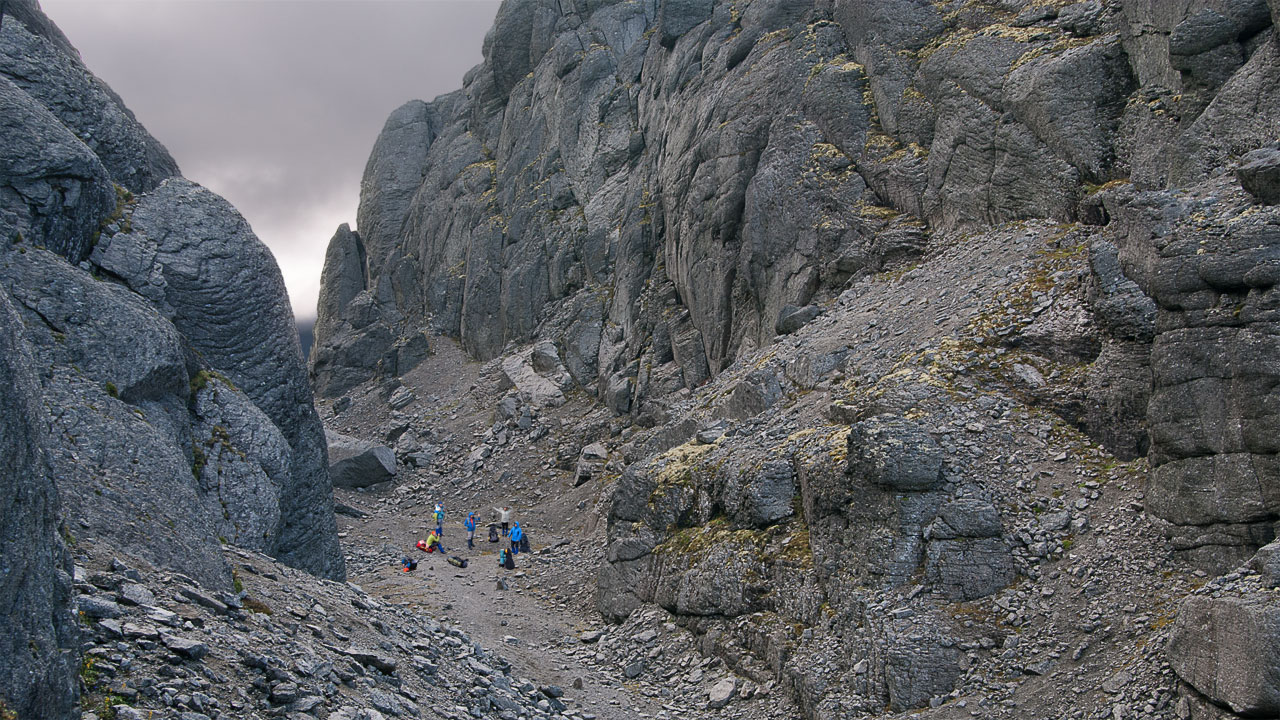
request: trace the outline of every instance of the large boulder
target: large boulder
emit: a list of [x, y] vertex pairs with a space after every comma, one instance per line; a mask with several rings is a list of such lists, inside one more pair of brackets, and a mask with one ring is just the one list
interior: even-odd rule
[[1280, 604], [1270, 592], [1237, 596], [1212, 597], [1198, 595], [1187, 598], [1179, 610], [1167, 648], [1170, 663], [1177, 675], [1215, 704], [1228, 707], [1235, 713], [1249, 718], [1280, 715]]
[[343, 435], [332, 431], [326, 431], [330, 466], [329, 473], [335, 487], [356, 488], [367, 487], [394, 479], [397, 469], [395, 452], [390, 448]]

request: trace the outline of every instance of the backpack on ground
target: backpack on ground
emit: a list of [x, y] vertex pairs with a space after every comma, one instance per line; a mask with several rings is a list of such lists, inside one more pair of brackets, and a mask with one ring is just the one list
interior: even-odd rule
[[404, 572], [410, 572], [416, 569], [417, 565], [418, 565], [417, 561], [407, 556], [402, 558], [402, 567]]
[[519, 547], [519, 551], [522, 553], [530, 553], [530, 546], [529, 541], [527, 535], [521, 537], [518, 543]]
[[499, 542], [499, 535], [498, 526], [494, 524], [490, 524], [489, 529], [489, 542], [494, 543]]
[[456, 567], [462, 568], [466, 568], [468, 564], [468, 560], [455, 556], [451, 556], [446, 559], [450, 564]]

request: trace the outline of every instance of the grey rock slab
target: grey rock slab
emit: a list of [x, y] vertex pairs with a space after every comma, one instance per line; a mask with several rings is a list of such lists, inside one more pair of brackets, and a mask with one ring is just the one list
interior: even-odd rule
[[522, 355], [513, 355], [503, 359], [501, 366], [504, 377], [519, 392], [521, 400], [526, 404], [536, 409], [562, 406], [566, 401], [559, 378], [552, 378], [541, 375], [535, 369], [530, 359]]
[[78, 610], [91, 618], [119, 618], [124, 612], [116, 602], [95, 596], [81, 596], [77, 602]]
[[1173, 627], [1167, 650], [1170, 663], [1177, 675], [1215, 703], [1229, 707], [1237, 714], [1260, 716], [1280, 712], [1280, 641], [1280, 604], [1266, 592], [1255, 596], [1214, 598], [1203, 596], [1191, 596], [1183, 602]]
[[[9, 709], [22, 717], [73, 717], [78, 703], [77, 654], [80, 638], [73, 617], [71, 559], [56, 531], [59, 526], [58, 493], [46, 459], [47, 422], [34, 359], [22, 340], [22, 324], [6, 292], [0, 291], [0, 384], [6, 391], [0, 394], [0, 463], [6, 470], [0, 474], [0, 496], [10, 499], [0, 506], [0, 556], [4, 557], [6, 571], [0, 575], [0, 635], [12, 651], [0, 652], [0, 672]], [[35, 655], [26, 650], [30, 646], [52, 649]]]
[[780, 334], [784, 335], [793, 333], [816, 318], [820, 314], [820, 309], [813, 305], [802, 307], [788, 305], [783, 307], [776, 324], [776, 331]]
[[372, 667], [386, 674], [394, 674], [397, 667], [397, 661], [392, 657], [379, 653], [352, 647], [339, 651], [345, 655], [366, 666]]
[[146, 586], [135, 583], [123, 583], [120, 588], [118, 595], [119, 601], [129, 605], [153, 605], [155, 602], [155, 596]]
[[161, 641], [168, 649], [185, 658], [198, 661], [204, 658], [209, 652], [209, 646], [202, 642], [174, 635], [162, 634], [160, 636]]
[[737, 678], [733, 677], [729, 677], [721, 680], [714, 685], [708, 692], [708, 707], [711, 709], [720, 709], [725, 707], [735, 698], [738, 688]]
[[1252, 151], [1245, 155], [1236, 171], [1236, 175], [1244, 189], [1248, 192], [1259, 202], [1269, 205], [1280, 204], [1280, 150], [1272, 147]]

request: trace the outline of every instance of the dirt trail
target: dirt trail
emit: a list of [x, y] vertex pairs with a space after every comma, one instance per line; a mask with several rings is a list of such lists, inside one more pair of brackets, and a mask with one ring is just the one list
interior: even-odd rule
[[[656, 701], [637, 692], [616, 669], [567, 652], [582, 654], [581, 631], [603, 624], [593, 608], [590, 580], [599, 564], [604, 540], [599, 487], [573, 488], [566, 472], [551, 469], [551, 447], [533, 446], [502, 465], [468, 473], [463, 458], [491, 424], [494, 404], [502, 393], [452, 341], [437, 338], [434, 355], [402, 380], [419, 398], [403, 413], [430, 427], [443, 456], [455, 460], [426, 470], [402, 469], [393, 486], [364, 491], [335, 490], [335, 499], [370, 513], [364, 518], [339, 517], [339, 528], [348, 556], [349, 579], [382, 601], [407, 604], [444, 623], [455, 624], [491, 652], [513, 663], [513, 674], [541, 685], [559, 685], [565, 692], [564, 701], [584, 717], [608, 720], [666, 715]], [[499, 568], [496, 552], [508, 542], [487, 542], [493, 506], [511, 503], [517, 519], [529, 528], [533, 553], [516, 555], [516, 571]], [[357, 437], [381, 443], [380, 431], [392, 414], [377, 392], [354, 398], [353, 407], [326, 421], [329, 426]], [[444, 541], [449, 553], [469, 560], [465, 570], [452, 566], [440, 554], [419, 552], [413, 545], [435, 525], [428, 518], [435, 501], [446, 505]], [[480, 516], [474, 549], [467, 549], [462, 522], [470, 509]], [[397, 553], [412, 555], [420, 564], [411, 574], [399, 571]], [[575, 404], [558, 409], [558, 415], [571, 420], [585, 405]], [[506, 580], [507, 590], [498, 589], [499, 580]]]

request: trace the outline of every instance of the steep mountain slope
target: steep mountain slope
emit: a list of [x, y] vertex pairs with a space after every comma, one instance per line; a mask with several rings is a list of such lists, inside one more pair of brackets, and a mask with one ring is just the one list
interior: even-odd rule
[[315, 412], [283, 282], [272, 257], [235, 210], [220, 197], [182, 178], [167, 151], [141, 127], [116, 95], [84, 67], [74, 49], [31, 0], [7, 2], [0, 37], [0, 314], [4, 319], [4, 555], [0, 610], [9, 644], [0, 665], [0, 709], [26, 717], [70, 717], [76, 713], [74, 671], [79, 657], [69, 591], [71, 554], [97, 553], [185, 575], [213, 590], [231, 590], [232, 575], [221, 546], [228, 543], [266, 553], [295, 567], [335, 580], [345, 576], [336, 534], [322, 426]]
[[[612, 483], [606, 556], [598, 578], [598, 610], [615, 621], [656, 603], [744, 675], [789, 687], [806, 716], [829, 718], [938, 706], [938, 717], [973, 714], [1112, 715], [1223, 717], [1280, 712], [1270, 692], [1278, 612], [1270, 563], [1280, 505], [1274, 447], [1276, 182], [1280, 164], [1280, 49], [1273, 26], [1280, 7], [1257, 0], [1172, 2], [676, 1], [554, 2], [508, 0], [462, 90], [427, 103], [413, 100], [391, 115], [366, 167], [357, 232], [343, 226], [330, 244], [311, 366], [318, 393], [334, 399], [372, 379], [386, 396], [422, 357], [427, 330], [454, 336], [474, 358], [495, 360], [507, 396], [495, 409], [495, 425], [462, 466], [471, 475], [518, 461], [499, 446], [527, 431], [582, 388], [618, 417], [602, 432], [588, 422], [553, 435], [580, 481]], [[1239, 652], [1230, 626], [1255, 627], [1266, 650]]]

